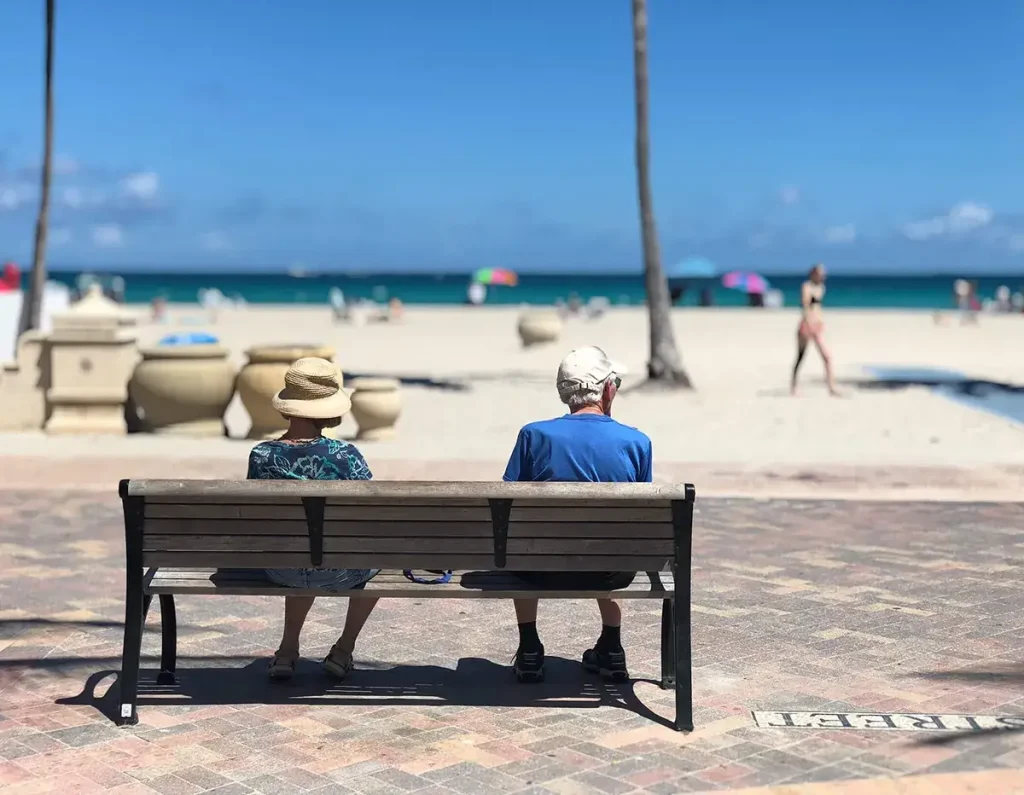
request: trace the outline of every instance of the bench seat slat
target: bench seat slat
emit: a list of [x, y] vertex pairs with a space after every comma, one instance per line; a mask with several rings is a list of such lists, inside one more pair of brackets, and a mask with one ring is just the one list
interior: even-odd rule
[[662, 588], [653, 590], [647, 574], [640, 571], [629, 588], [612, 591], [555, 591], [534, 589], [511, 574], [500, 572], [456, 572], [449, 584], [426, 585], [409, 582], [400, 571], [382, 571], [361, 590], [340, 593], [291, 588], [277, 585], [267, 580], [262, 571], [228, 570], [223, 571], [160, 569], [154, 573], [148, 583], [147, 592], [154, 594], [241, 595], [300, 595], [429, 598], [510, 598], [527, 594], [541, 598], [597, 598], [610, 595], [617, 599], [661, 599], [672, 594], [673, 580], [670, 572], [659, 573]]

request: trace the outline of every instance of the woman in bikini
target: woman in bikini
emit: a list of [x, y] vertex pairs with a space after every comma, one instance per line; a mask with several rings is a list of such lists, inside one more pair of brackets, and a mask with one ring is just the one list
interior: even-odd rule
[[825, 293], [825, 282], [826, 274], [824, 266], [819, 263], [813, 266], [801, 288], [801, 318], [797, 333], [797, 354], [792, 373], [791, 386], [791, 393], [796, 395], [798, 372], [809, 344], [813, 342], [823, 360], [828, 390], [832, 396], [837, 396], [829, 351], [823, 339], [824, 324], [822, 314], [822, 303]]

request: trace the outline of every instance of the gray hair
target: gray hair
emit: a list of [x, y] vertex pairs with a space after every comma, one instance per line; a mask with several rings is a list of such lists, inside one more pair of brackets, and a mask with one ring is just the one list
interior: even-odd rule
[[570, 410], [577, 410], [591, 406], [599, 405], [603, 395], [604, 383], [597, 385], [583, 385], [573, 384], [566, 389], [559, 389], [559, 395], [561, 402], [567, 405]]

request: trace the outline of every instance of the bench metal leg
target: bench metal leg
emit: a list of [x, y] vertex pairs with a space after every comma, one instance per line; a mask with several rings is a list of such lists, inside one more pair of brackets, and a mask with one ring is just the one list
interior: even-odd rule
[[138, 718], [136, 706], [137, 698], [142, 636], [147, 600], [143, 593], [142, 585], [143, 573], [141, 567], [131, 567], [127, 572], [126, 602], [121, 674], [119, 680], [119, 703], [115, 723], [120, 726], [138, 724]]
[[661, 623], [661, 689], [666, 690], [674, 687], [676, 681], [674, 660], [675, 656], [675, 638], [672, 599], [664, 599], [663, 604]]
[[177, 638], [176, 625], [176, 614], [173, 596], [168, 593], [159, 595], [161, 619], [161, 661], [160, 672], [157, 678], [157, 683], [163, 685], [175, 685], [176, 655], [176, 642]]
[[675, 602], [673, 612], [675, 679], [675, 695], [676, 717], [675, 727], [677, 731], [693, 731], [691, 634], [690, 587], [690, 571], [688, 567], [684, 570], [676, 570], [675, 575]]

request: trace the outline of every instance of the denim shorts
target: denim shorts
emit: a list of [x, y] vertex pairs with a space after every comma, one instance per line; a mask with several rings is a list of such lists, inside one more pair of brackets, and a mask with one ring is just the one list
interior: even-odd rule
[[319, 589], [336, 592], [360, 588], [377, 574], [379, 570], [327, 569], [299, 568], [301, 569], [266, 569], [266, 575], [271, 581], [277, 584], [296, 588]]

